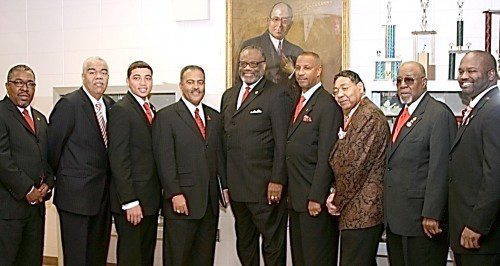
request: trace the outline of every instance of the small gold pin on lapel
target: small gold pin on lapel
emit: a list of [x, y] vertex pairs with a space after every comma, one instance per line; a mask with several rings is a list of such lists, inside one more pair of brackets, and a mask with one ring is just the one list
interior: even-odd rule
[[413, 117], [411, 121], [407, 122], [406, 125], [407, 127], [411, 127], [415, 121], [416, 121], [417, 117]]
[[38, 117], [37, 116], [37, 120], [40, 121], [40, 118]]

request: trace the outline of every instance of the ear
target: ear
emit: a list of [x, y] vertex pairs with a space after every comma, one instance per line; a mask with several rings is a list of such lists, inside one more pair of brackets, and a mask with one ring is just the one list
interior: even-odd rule
[[422, 81], [424, 88], [428, 89], [427, 88], [427, 82], [428, 80], [425, 76], [424, 78], [423, 76]]
[[130, 87], [129, 80], [128, 76], [126, 79], [127, 86]]
[[498, 77], [496, 70], [492, 68], [492, 69], [487, 72], [488, 78], [488, 80], [492, 81], [496, 80], [495, 81], [499, 78]]
[[318, 68], [318, 73], [317, 77], [321, 77], [322, 71], [322, 65], [319, 65]]
[[361, 92], [362, 93], [364, 94], [365, 90], [364, 85], [362, 82], [358, 82], [356, 85]]

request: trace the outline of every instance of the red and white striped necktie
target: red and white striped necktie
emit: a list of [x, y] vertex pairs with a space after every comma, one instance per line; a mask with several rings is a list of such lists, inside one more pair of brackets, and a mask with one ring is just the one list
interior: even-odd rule
[[95, 109], [97, 118], [99, 125], [102, 137], [106, 148], [108, 147], [108, 141], [106, 127], [106, 123], [104, 119], [104, 116], [102, 111], [102, 107], [101, 103], [97, 102], [95, 105]]

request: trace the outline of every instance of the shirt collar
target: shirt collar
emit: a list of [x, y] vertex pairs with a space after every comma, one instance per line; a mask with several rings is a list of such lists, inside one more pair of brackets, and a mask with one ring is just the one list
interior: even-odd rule
[[284, 39], [280, 40], [274, 37], [269, 33], [270, 38], [275, 49], [276, 50], [278, 50], [279, 43], [281, 42], [283, 47], [283, 43]]
[[478, 95], [472, 100], [470, 101], [469, 106], [469, 107], [474, 108], [478, 103], [484, 96], [485, 95], [490, 91], [496, 87], [497, 85], [495, 84], [482, 92]]
[[303, 91], [301, 95], [305, 98], [304, 102], [307, 102], [311, 96], [315, 93], [316, 90], [320, 88], [321, 85], [322, 87], [322, 83], [320, 82], [319, 82], [304, 93]]
[[101, 103], [99, 104], [104, 105], [103, 97], [101, 96], [102, 97], [98, 100], [93, 97], [88, 91], [86, 87], [83, 84], [83, 90], [90, 99], [92, 103], [92, 104], [94, 107], [95, 108], [96, 103]]
[[361, 102], [361, 100], [362, 102], [364, 98], [368, 98], [367, 97], [366, 95], [362, 95], [361, 99], [355, 107], [351, 109], [347, 117], [352, 117], [352, 116], [359, 107]]
[[146, 96], [146, 99], [144, 100], [140, 97], [136, 95], [129, 89], [128, 92], [132, 93], [131, 94], [139, 104], [142, 108], [144, 104], [144, 103], [148, 103], [149, 105], [149, 100]]
[[243, 80], [242, 83], [242, 88], [241, 86], [240, 90], [244, 90], [247, 86], [250, 87], [250, 91], [252, 91], [255, 86], [263, 79], [263, 75], [261, 78], [252, 84], [250, 85], [246, 84]]
[[21, 113], [22, 114], [24, 110], [27, 110], [31, 117], [33, 117], [31, 107], [29, 104], [28, 106], [24, 108], [19, 106], [16, 106], [17, 108]]
[[190, 102], [183, 96], [181, 98], [182, 100], [185, 104], [191, 113], [194, 114], [196, 108], [198, 108], [201, 116], [201, 112], [203, 112], [203, 110], [201, 102], [200, 103], [198, 106], [196, 106]]
[[426, 90], [417, 100], [412, 103], [408, 105], [407, 104], [409, 114], [412, 115], [427, 92]]

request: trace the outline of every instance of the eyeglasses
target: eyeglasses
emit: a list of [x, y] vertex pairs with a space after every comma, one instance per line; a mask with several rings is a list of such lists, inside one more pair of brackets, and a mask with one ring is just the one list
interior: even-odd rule
[[396, 81], [396, 85], [398, 86], [402, 84], [403, 80], [405, 84], [409, 86], [413, 85], [415, 83], [416, 79], [425, 78], [423, 77], [414, 77], [416, 78], [411, 77], [407, 77], [401, 78], [403, 77], [397, 77]]
[[352, 87], [356, 85], [357, 84], [352, 84], [352, 85], [344, 87], [339, 88], [335, 88], [334, 86], [333, 93], [332, 91], [333, 96], [337, 96], [340, 92], [344, 92], [342, 93], [344, 94]]
[[289, 24], [291, 21], [291, 17], [272, 17], [270, 18], [269, 18], [271, 22], [276, 23], [281, 22], [283, 24]]
[[238, 62], [239, 67], [244, 68], [247, 66], [251, 66], [249, 67], [254, 68], [258, 67], [258, 65], [266, 61], [251, 62], [239, 61], [239, 64]]
[[13, 81], [8, 81], [8, 83], [11, 83], [18, 88], [22, 88], [25, 84], [26, 86], [26, 87], [31, 89], [35, 87], [36, 85], [36, 83], [32, 81], [29, 81], [25, 82], [21, 80], [15, 80]]

